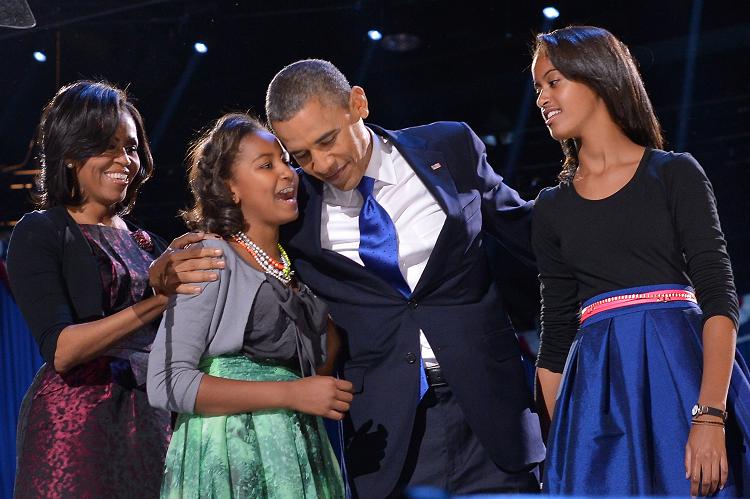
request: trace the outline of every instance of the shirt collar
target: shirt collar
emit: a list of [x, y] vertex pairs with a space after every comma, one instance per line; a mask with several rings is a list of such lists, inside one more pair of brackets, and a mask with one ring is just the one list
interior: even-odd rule
[[396, 184], [398, 180], [391, 156], [393, 146], [385, 139], [381, 137], [368, 128], [371, 137], [372, 145], [372, 154], [364, 175], [386, 184], [392, 185]]

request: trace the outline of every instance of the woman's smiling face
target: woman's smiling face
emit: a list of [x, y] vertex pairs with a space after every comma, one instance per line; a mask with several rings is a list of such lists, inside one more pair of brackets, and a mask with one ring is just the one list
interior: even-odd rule
[[138, 153], [138, 141], [136, 125], [130, 113], [124, 111], [119, 114], [119, 124], [106, 149], [103, 153], [89, 158], [81, 165], [74, 164], [76, 179], [83, 198], [82, 206], [96, 204], [108, 209], [124, 200], [130, 183], [140, 169], [140, 159]]

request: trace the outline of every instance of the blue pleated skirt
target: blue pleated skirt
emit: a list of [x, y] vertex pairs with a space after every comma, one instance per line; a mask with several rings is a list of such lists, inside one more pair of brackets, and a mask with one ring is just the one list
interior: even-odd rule
[[[570, 351], [563, 374], [550, 434], [545, 469], [544, 490], [551, 494], [592, 495], [689, 495], [690, 483], [685, 477], [684, 461], [685, 447], [690, 429], [691, 409], [698, 399], [702, 372], [702, 312], [696, 304], [688, 301], [676, 301], [628, 306], [596, 314], [582, 324]], [[737, 353], [728, 394], [727, 449], [730, 466], [728, 483], [717, 495], [721, 497], [741, 497], [750, 494], [750, 373], [742, 357]], [[625, 289], [596, 296], [586, 302], [583, 306], [611, 296], [669, 289], [692, 289], [681, 285], [660, 285]]]

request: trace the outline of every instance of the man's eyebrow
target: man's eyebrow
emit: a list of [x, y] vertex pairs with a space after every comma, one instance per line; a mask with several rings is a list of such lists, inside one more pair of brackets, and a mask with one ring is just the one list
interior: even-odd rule
[[[337, 128], [336, 129], [330, 130], [324, 133], [320, 136], [314, 141], [315, 144], [319, 144], [325, 141], [335, 134], [341, 130]], [[293, 156], [297, 156], [307, 151], [304, 149], [299, 150], [288, 150], [289, 154]]]
[[293, 156], [298, 156], [304, 152], [308, 152], [307, 151], [303, 149], [304, 150], [288, 150], [288, 153]]
[[337, 128], [324, 133], [324, 134], [319, 137], [315, 142], [317, 144], [323, 142], [329, 138], [330, 138], [330, 136], [339, 132], [339, 129]]

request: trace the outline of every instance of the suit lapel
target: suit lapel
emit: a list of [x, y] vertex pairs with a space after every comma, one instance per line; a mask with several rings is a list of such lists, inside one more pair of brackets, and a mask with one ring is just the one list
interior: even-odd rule
[[424, 140], [388, 131], [376, 126], [367, 125], [377, 133], [391, 141], [420, 179], [427, 189], [435, 198], [446, 214], [446, 219], [442, 229], [436, 241], [427, 264], [413, 292], [413, 296], [418, 296], [426, 290], [431, 282], [436, 282], [436, 278], [444, 271], [445, 252], [456, 245], [455, 237], [457, 224], [462, 223], [462, 213], [456, 186], [442, 152], [428, 149]]
[[460, 208], [457, 198], [457, 190], [441, 151], [427, 149], [424, 140], [410, 137], [398, 136], [391, 132], [372, 125], [367, 125], [377, 133], [391, 141], [417, 175], [428, 190], [436, 199], [448, 217], [454, 217], [460, 213]]

